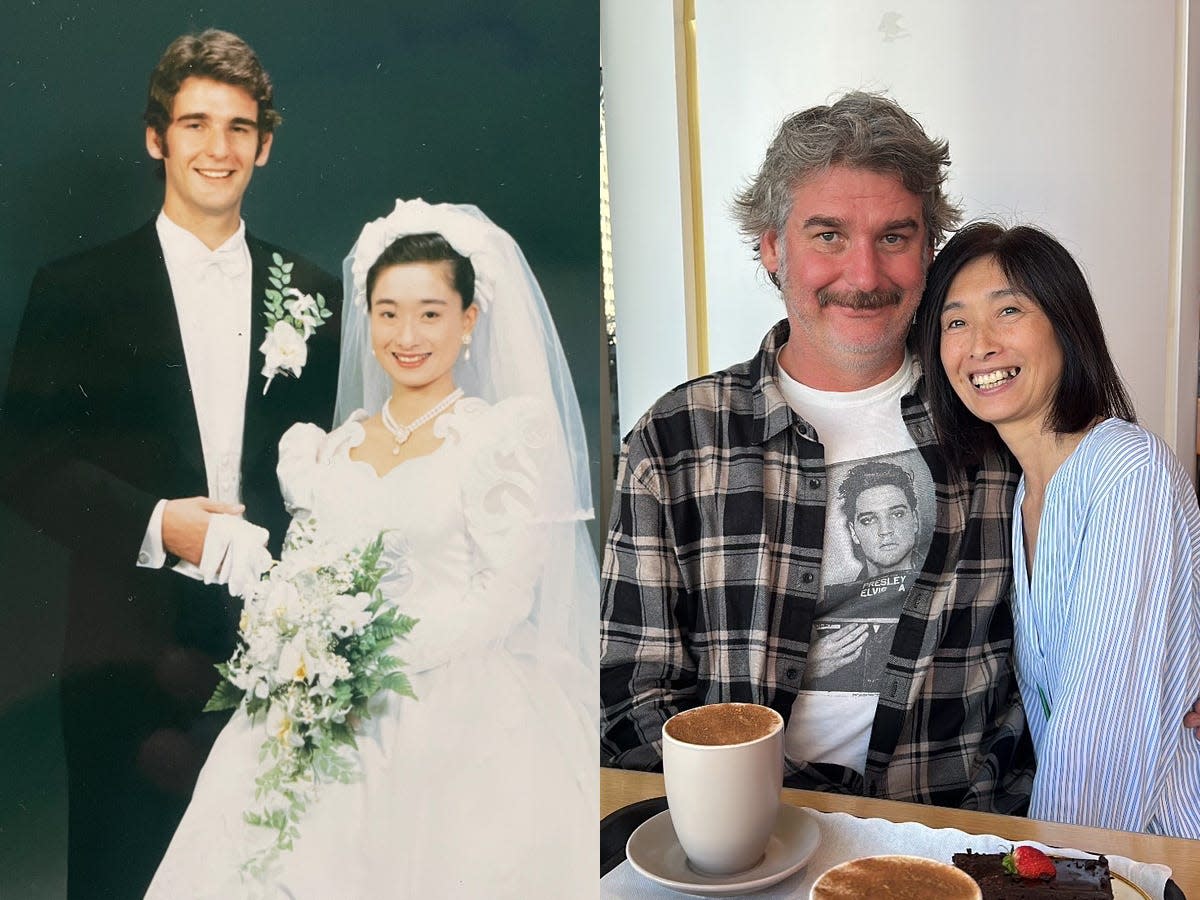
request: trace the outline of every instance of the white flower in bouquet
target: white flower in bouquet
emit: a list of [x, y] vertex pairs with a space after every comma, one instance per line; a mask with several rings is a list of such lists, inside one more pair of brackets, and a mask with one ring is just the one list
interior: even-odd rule
[[294, 727], [295, 723], [288, 709], [280, 704], [274, 704], [267, 713], [266, 724], [267, 732], [275, 740], [284, 745], [295, 748], [302, 747], [304, 742], [302, 737]]
[[307, 681], [309, 677], [310, 660], [309, 660], [306, 634], [300, 632], [295, 635], [283, 647], [278, 657], [278, 661], [274, 678], [276, 683], [284, 684], [290, 681]]
[[312, 681], [310, 687], [310, 693], [333, 696], [337, 685], [353, 677], [353, 672], [347, 660], [333, 652], [327, 652], [316, 655], [310, 662], [310, 670]]
[[298, 623], [303, 615], [304, 603], [298, 586], [290, 581], [272, 577], [255, 592], [256, 599], [261, 591], [261, 609], [280, 623]]
[[228, 662], [217, 666], [224, 678], [205, 709], [218, 710], [241, 706], [252, 719], [264, 722], [267, 736], [261, 751], [255, 806], [244, 813], [247, 823], [272, 830], [274, 841], [253, 852], [242, 868], [249, 876], [262, 876], [281, 851], [291, 850], [304, 811], [322, 782], [350, 782], [358, 776], [354, 725], [370, 716], [369, 701], [384, 690], [415, 698], [399, 659], [389, 653], [396, 641], [406, 636], [417, 622], [387, 604], [377, 586], [389, 568], [382, 563], [383, 535], [363, 549], [317, 540], [314, 522], [293, 523], [282, 558], [248, 594], [241, 619], [239, 646]]
[[370, 623], [372, 616], [370, 609], [372, 597], [364, 591], [353, 594], [341, 594], [335, 597], [330, 609], [331, 629], [340, 637], [361, 634], [362, 630]]

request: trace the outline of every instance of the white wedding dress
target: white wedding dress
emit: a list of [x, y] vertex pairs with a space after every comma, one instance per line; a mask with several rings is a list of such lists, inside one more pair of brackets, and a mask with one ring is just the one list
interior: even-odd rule
[[318, 530], [370, 541], [383, 529], [393, 569], [380, 586], [389, 600], [419, 623], [396, 648], [418, 698], [380, 696], [358, 739], [361, 778], [352, 784], [326, 783], [299, 821], [300, 836], [265, 882], [245, 882], [239, 872], [240, 863], [271, 838], [267, 829], [244, 824], [242, 813], [253, 804], [255, 771], [266, 728], [238, 710], [213, 747], [186, 814], [146, 896], [166, 898], [255, 896], [309, 898], [574, 897], [593, 890], [597, 869], [596, 743], [583, 698], [570, 698], [522, 652], [533, 638], [529, 623], [533, 578], [544, 543], [524, 504], [537, 473], [538, 415], [531, 402], [516, 397], [493, 406], [469, 397], [435, 421], [435, 431], [445, 442], [432, 454], [404, 462], [383, 476], [347, 455], [363, 438], [362, 411], [328, 435], [313, 425], [295, 425], [280, 442], [280, 483], [293, 518], [315, 518]]

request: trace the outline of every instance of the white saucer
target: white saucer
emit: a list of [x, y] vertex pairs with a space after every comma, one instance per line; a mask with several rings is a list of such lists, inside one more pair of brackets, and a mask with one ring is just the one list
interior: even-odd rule
[[632, 867], [642, 875], [666, 887], [688, 894], [705, 896], [745, 894], [766, 888], [793, 874], [805, 865], [819, 846], [821, 837], [816, 820], [803, 809], [784, 804], [780, 810], [775, 829], [769, 840], [763, 859], [751, 869], [728, 876], [712, 876], [700, 874], [688, 866], [685, 853], [679, 844], [670, 817], [670, 811], [666, 810], [647, 820], [634, 831], [627, 842], [626, 855]]

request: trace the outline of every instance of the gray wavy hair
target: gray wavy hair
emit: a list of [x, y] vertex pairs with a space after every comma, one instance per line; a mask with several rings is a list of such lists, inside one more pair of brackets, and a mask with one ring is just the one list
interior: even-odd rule
[[898, 175], [905, 188], [922, 199], [924, 223], [930, 247], [935, 249], [961, 219], [961, 209], [947, 198], [943, 188], [950, 162], [948, 142], [930, 139], [920, 124], [893, 101], [880, 93], [850, 92], [829, 106], [818, 106], [793, 114], [782, 123], [755, 178], [732, 200], [732, 211], [740, 230], [753, 245], [757, 259], [762, 234], [771, 229], [783, 231], [790, 213], [793, 190], [803, 181], [836, 165]]

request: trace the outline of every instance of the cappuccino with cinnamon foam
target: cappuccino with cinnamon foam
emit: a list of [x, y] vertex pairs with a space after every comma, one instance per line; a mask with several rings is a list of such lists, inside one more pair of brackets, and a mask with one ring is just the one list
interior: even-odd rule
[[827, 870], [812, 887], [809, 900], [847, 900], [885, 896], [892, 900], [981, 900], [981, 892], [975, 880], [953, 865], [921, 857], [898, 855], [883, 855], [850, 860]]
[[665, 727], [669, 736], [685, 743], [711, 746], [746, 743], [767, 736], [780, 725], [779, 715], [767, 707], [745, 703], [719, 703], [699, 707], [679, 713], [668, 721]]

